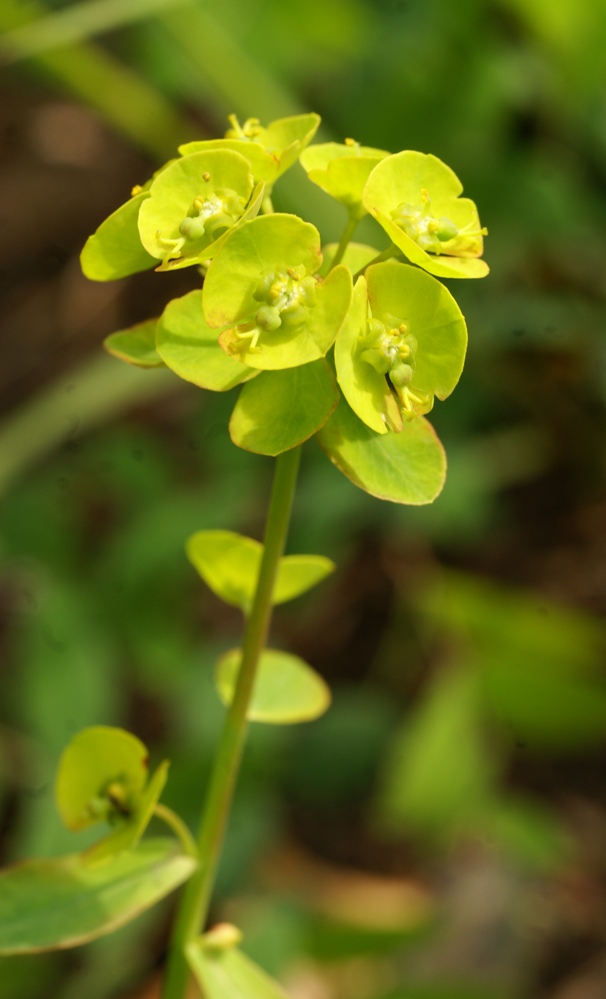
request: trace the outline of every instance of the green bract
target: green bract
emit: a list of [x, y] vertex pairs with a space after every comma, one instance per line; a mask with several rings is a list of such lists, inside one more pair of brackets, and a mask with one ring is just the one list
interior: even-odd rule
[[395, 245], [413, 262], [438, 277], [484, 277], [488, 272], [487, 264], [477, 259], [483, 252], [483, 237], [487, 230], [481, 229], [475, 204], [470, 199], [458, 197], [464, 189], [453, 171], [435, 156], [412, 151], [405, 151], [386, 157], [371, 171], [363, 193], [363, 205], [379, 222]]
[[312, 139], [316, 132], [321, 119], [317, 114], [309, 113], [276, 120], [264, 128], [256, 118], [250, 118], [241, 126], [235, 114], [228, 117], [231, 125], [224, 139], [190, 142], [179, 147], [179, 153], [186, 155], [208, 149], [231, 149], [239, 153], [249, 161], [251, 170], [256, 181], [265, 181], [268, 193], [278, 177], [294, 164], [302, 151]]
[[351, 139], [346, 139], [344, 144], [330, 142], [309, 147], [300, 157], [301, 163], [311, 180], [336, 200], [346, 206], [351, 216], [356, 219], [361, 219], [367, 211], [362, 202], [362, 194], [369, 175], [378, 162], [390, 154], [385, 151], [363, 146]]
[[298, 366], [323, 357], [332, 344], [349, 308], [352, 290], [350, 270], [344, 266], [337, 267], [323, 280], [315, 276], [322, 262], [319, 233], [314, 226], [288, 214], [271, 214], [245, 222], [227, 237], [211, 264], [204, 283], [203, 306], [206, 319], [211, 327], [227, 327], [218, 340], [225, 351], [253, 368], [272, 370]]
[[230, 419], [229, 430], [232, 441], [239, 447], [256, 453], [275, 456], [302, 443], [311, 437], [326, 421], [338, 403], [339, 393], [330, 367], [323, 358], [310, 363], [279, 371], [265, 371], [255, 380], [243, 388]]
[[133, 365], [145, 368], [164, 366], [164, 362], [156, 349], [156, 331], [158, 323], [158, 319], [151, 319], [130, 328], [114, 333], [104, 339], [104, 346], [107, 351], [114, 356]]
[[137, 225], [139, 212], [143, 202], [149, 198], [149, 191], [137, 193], [102, 223], [93, 235], [89, 237], [81, 253], [81, 264], [84, 274], [90, 279], [100, 281], [109, 281], [152, 268], [156, 262], [155, 256], [150, 255], [141, 243]]
[[216, 330], [212, 330], [205, 321], [202, 309], [202, 292], [197, 290], [169, 303], [157, 324], [156, 347], [159, 361], [163, 362], [180, 377], [201, 387], [213, 391], [226, 391], [259, 373], [230, 357], [219, 346]]
[[190, 155], [171, 163], [155, 177], [139, 211], [138, 225], [141, 242], [150, 255], [162, 261], [161, 269], [172, 269], [199, 263], [212, 257], [223, 235], [240, 220], [255, 215], [261, 205], [262, 185], [253, 191], [254, 184], [248, 161], [232, 150], [211, 150]]
[[361, 276], [356, 285], [352, 306], [335, 344], [335, 358], [338, 381], [351, 407], [368, 426], [380, 433], [401, 429], [402, 425], [399, 409], [409, 418], [426, 413], [433, 407], [434, 395], [443, 400], [452, 392], [462, 372], [467, 342], [467, 332], [464, 319], [453, 297], [441, 283], [417, 268], [390, 261], [367, 267], [366, 280]]
[[319, 444], [336, 467], [356, 485], [377, 498], [403, 504], [420, 505], [432, 502], [440, 492], [445, 481], [446, 465], [444, 450], [430, 424], [423, 418], [405, 422], [400, 433], [378, 434], [363, 423], [342, 399], [333, 415], [316, 436]]

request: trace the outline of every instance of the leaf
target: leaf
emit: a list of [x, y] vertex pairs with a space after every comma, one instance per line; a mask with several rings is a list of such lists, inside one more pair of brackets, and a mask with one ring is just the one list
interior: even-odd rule
[[97, 864], [91, 864], [84, 855], [77, 854], [49, 860], [34, 860], [21, 863], [0, 872], [0, 954], [28, 953], [77, 946], [113, 931], [133, 919], [183, 883], [197, 867], [194, 859], [181, 853], [173, 839], [148, 839], [134, 849]]
[[[172, 260], [171, 266], [186, 266], [201, 262], [213, 255], [227, 230], [241, 218], [251, 197], [253, 189], [253, 181], [248, 162], [238, 154], [229, 150], [213, 150], [206, 152], [198, 153], [173, 161], [155, 177], [139, 212], [138, 224], [141, 240], [148, 253], [162, 261], [165, 269]], [[188, 231], [184, 230], [185, 222], [191, 227]]]
[[203, 937], [186, 948], [187, 959], [192, 972], [206, 999], [287, 999], [286, 993], [279, 984], [236, 947], [222, 948], [208, 946]]
[[125, 330], [118, 331], [105, 338], [103, 345], [110, 354], [133, 365], [145, 368], [158, 367], [164, 367], [164, 362], [156, 349], [156, 337], [157, 319], [151, 319]]
[[313, 112], [275, 120], [266, 127], [262, 126], [257, 118], [248, 119], [242, 127], [235, 115], [229, 116], [231, 126], [224, 139], [189, 142], [179, 147], [179, 152], [184, 155], [204, 149], [213, 148], [223, 148], [232, 149], [248, 159], [255, 179], [265, 181], [269, 193], [277, 178], [295, 163], [301, 152], [313, 138], [320, 122], [320, 117]]
[[61, 817], [68, 828], [75, 830], [83, 829], [102, 821], [115, 810], [110, 799], [120, 797], [120, 807], [132, 813], [147, 781], [148, 775], [148, 751], [140, 740], [122, 729], [103, 726], [94, 726], [77, 733], [61, 755], [56, 781], [56, 801]]
[[[264, 649], [261, 654], [253, 692], [247, 715], [249, 720], [271, 724], [292, 724], [312, 720], [321, 716], [329, 708], [331, 696], [329, 688], [321, 676], [299, 657], [277, 650]], [[242, 653], [240, 649], [234, 649], [225, 654], [218, 662], [216, 672], [216, 684], [219, 695], [226, 707], [231, 704], [237, 680]]]
[[256, 372], [237, 360], [228, 356], [219, 346], [217, 332], [206, 324], [202, 310], [202, 290], [195, 290], [182, 297], [170, 301], [158, 322], [157, 339], [158, 358], [180, 377], [202, 388], [214, 391], [225, 391], [255, 376]]
[[[460, 197], [462, 185], [452, 170], [435, 156], [412, 151], [404, 151], [388, 157], [377, 164], [370, 174], [364, 190], [363, 201], [366, 208], [377, 220], [393, 241], [411, 261], [438, 277], [479, 278], [488, 274], [487, 264], [476, 259], [483, 254], [483, 233], [475, 204], [469, 199]], [[445, 229], [453, 232], [452, 238], [446, 238], [446, 232], [437, 237], [436, 232]]]
[[339, 393], [332, 373], [325, 360], [321, 359], [311, 363], [280, 371], [266, 371], [243, 388], [230, 419], [229, 430], [232, 441], [241, 448], [257, 453], [275, 456], [302, 443], [311, 437], [326, 421], [338, 403]]
[[[206, 583], [221, 599], [246, 611], [250, 608], [256, 587], [262, 557], [263, 547], [259, 542], [231, 531], [211, 530], [197, 532], [188, 539], [186, 550], [189, 559]], [[334, 562], [322, 556], [308, 555], [288, 555], [280, 559], [272, 602], [278, 604], [294, 598], [316, 585], [335, 569]]]
[[360, 219], [367, 213], [362, 203], [362, 194], [370, 173], [378, 162], [389, 155], [386, 151], [362, 146], [350, 140], [344, 144], [330, 142], [309, 147], [300, 155], [301, 163], [308, 175], [309, 179], [337, 201], [346, 206], [353, 218]]
[[123, 277], [149, 269], [156, 264], [155, 258], [149, 254], [142, 244], [138, 229], [138, 217], [141, 206], [149, 197], [149, 192], [145, 191], [133, 197], [108, 217], [88, 239], [81, 253], [81, 265], [85, 276], [92, 280], [108, 281]]
[[319, 444], [336, 467], [358, 487], [379, 498], [398, 503], [420, 505], [432, 502], [443, 488], [446, 471], [446, 460], [442, 446], [430, 424], [421, 417], [405, 422], [401, 432], [379, 435], [362, 423], [343, 398], [334, 413], [316, 436]]

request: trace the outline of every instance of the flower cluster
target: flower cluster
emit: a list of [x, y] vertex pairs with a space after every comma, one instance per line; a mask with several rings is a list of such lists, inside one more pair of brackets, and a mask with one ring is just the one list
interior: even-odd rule
[[[153, 267], [161, 272], [196, 265], [203, 277], [202, 290], [170, 302], [161, 318], [107, 338], [108, 351], [141, 366], [166, 365], [182, 378], [217, 392], [243, 385], [229, 426], [233, 441], [240, 446], [263, 454], [278, 454], [315, 435], [333, 462], [361, 488], [400, 502], [429, 502], [439, 490], [445, 473], [442, 448], [424, 416], [454, 389], [463, 367], [467, 336], [465, 321], [452, 295], [436, 278], [479, 278], [489, 271], [482, 258], [484, 234], [474, 202], [464, 197], [458, 177], [435, 156], [412, 151], [393, 154], [349, 140], [310, 145], [320, 121], [311, 113], [275, 121], [266, 127], [253, 117], [241, 124], [233, 115], [224, 138], [188, 143], [101, 226], [85, 245], [81, 261], [87, 276], [104, 281]], [[322, 248], [319, 230], [294, 214], [274, 213], [270, 195], [276, 180], [298, 159], [312, 182], [346, 209], [347, 219], [340, 245]], [[388, 242], [375, 248], [351, 242], [356, 225], [368, 212], [379, 223]], [[393, 463], [395, 455], [400, 465], [396, 483], [375, 482], [376, 463]]]

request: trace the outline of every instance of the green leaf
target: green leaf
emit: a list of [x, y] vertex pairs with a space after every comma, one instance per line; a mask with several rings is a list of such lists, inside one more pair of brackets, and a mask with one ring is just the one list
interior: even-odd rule
[[483, 234], [475, 205], [470, 199], [460, 198], [462, 186], [454, 172], [435, 156], [412, 151], [404, 151], [388, 157], [377, 164], [370, 174], [364, 190], [363, 203], [409, 260], [438, 277], [479, 278], [488, 274], [488, 266], [477, 258], [483, 254]]
[[113, 931], [133, 919], [183, 883], [197, 867], [194, 859], [181, 853], [172, 839], [149, 839], [134, 849], [100, 863], [92, 863], [83, 855], [78, 854], [50, 860], [33, 860], [16, 865], [0, 872], [0, 954], [26, 953], [77, 946]]
[[[312, 720], [321, 716], [329, 708], [331, 696], [329, 688], [321, 676], [299, 657], [279, 650], [264, 649], [261, 654], [252, 697], [247, 714], [248, 720], [273, 724], [292, 724]], [[226, 707], [231, 704], [236, 685], [242, 653], [241, 649], [234, 649], [225, 654], [217, 663], [216, 682], [219, 695]]]
[[345, 144], [330, 142], [309, 147], [300, 155], [301, 163], [308, 175], [309, 179], [340, 203], [346, 206], [351, 216], [356, 219], [361, 219], [367, 211], [362, 202], [362, 194], [370, 173], [380, 160], [388, 156], [389, 152], [369, 147], [364, 147], [349, 139]]
[[118, 728], [103, 726], [93, 726], [76, 734], [62, 754], [56, 778], [56, 799], [59, 812], [66, 826], [74, 830], [84, 829], [101, 821], [118, 817], [124, 812], [134, 813], [148, 777], [148, 751], [142, 742], [130, 733]]
[[[249, 609], [256, 588], [263, 550], [263, 545], [252, 539], [230, 531], [211, 530], [197, 532], [188, 539], [186, 549], [188, 558], [208, 586], [224, 601], [239, 607], [245, 611]], [[317, 584], [335, 569], [334, 562], [322, 556], [308, 555], [287, 555], [280, 559], [272, 600], [274, 604], [285, 602], [298, 596]]]
[[219, 346], [217, 332], [206, 324], [202, 310], [202, 290], [195, 290], [182, 297], [171, 301], [158, 322], [156, 341], [159, 358], [180, 377], [201, 387], [213, 391], [225, 391], [255, 376], [257, 372], [249, 368], [239, 361], [227, 355]]
[[151, 319], [130, 328], [113, 333], [104, 340], [103, 346], [110, 354], [133, 365], [145, 368], [158, 367], [163, 367], [164, 363], [156, 348], [156, 337], [157, 319]]
[[84, 275], [92, 280], [109, 281], [149, 269], [156, 264], [155, 258], [149, 254], [142, 244], [138, 229], [138, 217], [141, 206], [149, 197], [149, 192], [145, 191], [134, 196], [108, 217], [88, 239], [81, 253], [81, 264]]
[[430, 424], [421, 417], [404, 422], [401, 432], [379, 435], [363, 423], [350, 408], [343, 398], [334, 413], [316, 436], [320, 445], [337, 468], [358, 487], [379, 498], [403, 504], [420, 505], [432, 502], [440, 492], [445, 481], [446, 461], [443, 448]]
[[187, 143], [179, 147], [179, 152], [184, 155], [210, 148], [225, 148], [234, 150], [249, 160], [250, 166], [255, 179], [267, 182], [269, 192], [277, 178], [295, 163], [301, 152], [313, 138], [320, 122], [320, 118], [315, 112], [277, 119], [264, 128], [257, 119], [248, 119], [242, 127], [234, 114], [229, 117], [231, 125], [224, 139], [200, 141]]
[[287, 999], [286, 993], [279, 984], [236, 947], [210, 947], [203, 938], [187, 946], [186, 955], [192, 972], [206, 999]]
[[[193, 154], [171, 163], [156, 176], [140, 209], [138, 223], [141, 242], [152, 256], [163, 261], [162, 269], [181, 267], [199, 263], [211, 257], [220, 244], [225, 233], [243, 217], [253, 192], [253, 180], [247, 160], [231, 150], [212, 150]], [[257, 209], [261, 201], [257, 195]]]
[[332, 373], [324, 358], [310, 363], [280, 371], [262, 372], [260, 376], [243, 388], [230, 419], [229, 430], [232, 441], [241, 448], [257, 453], [275, 456], [304, 442], [323, 426], [338, 403], [339, 393]]

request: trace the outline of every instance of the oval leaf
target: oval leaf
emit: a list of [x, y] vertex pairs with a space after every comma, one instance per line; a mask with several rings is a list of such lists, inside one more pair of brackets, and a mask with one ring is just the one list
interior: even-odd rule
[[232, 441], [239, 447], [256, 453], [275, 456], [308, 440], [326, 421], [338, 403], [339, 393], [332, 373], [325, 360], [321, 359], [311, 363], [284, 370], [264, 372], [254, 381], [243, 388], [230, 419], [229, 430]]
[[134, 326], [129, 329], [116, 332], [105, 338], [103, 346], [110, 354], [130, 364], [144, 368], [165, 366], [163, 360], [156, 350], [156, 337], [157, 319], [151, 319]]
[[83, 829], [112, 817], [114, 813], [113, 800], [120, 799], [115, 815], [119, 818], [122, 808], [132, 815], [148, 778], [148, 751], [142, 742], [130, 733], [118, 728], [103, 726], [94, 726], [81, 731], [72, 739], [61, 756], [56, 781], [56, 800], [58, 809], [66, 826], [73, 830]]
[[446, 462], [443, 448], [430, 424], [421, 417], [405, 422], [400, 433], [377, 434], [362, 422], [342, 399], [333, 415], [316, 436], [319, 443], [333, 464], [357, 486], [378, 498], [409, 505], [420, 505], [432, 502], [442, 489], [445, 480]]
[[88, 239], [81, 253], [81, 264], [84, 275], [92, 280], [103, 281], [110, 281], [149, 269], [157, 264], [156, 259], [148, 253], [141, 243], [138, 228], [138, 217], [141, 206], [145, 200], [149, 198], [149, 192], [145, 191], [133, 197], [108, 217]]
[[221, 948], [208, 946], [203, 938], [187, 947], [187, 959], [192, 972], [206, 999], [287, 999], [286, 993], [279, 984], [236, 947]]
[[[291, 724], [312, 720], [322, 715], [329, 707], [331, 698], [330, 691], [322, 677], [299, 657], [277, 650], [265, 649], [261, 654], [252, 697], [247, 714], [248, 720], [273, 724]], [[231, 704], [236, 684], [242, 654], [239, 648], [225, 654], [217, 663], [216, 682], [219, 695], [226, 707]]]
[[182, 297], [171, 301], [158, 322], [156, 341], [159, 360], [164, 363], [180, 377], [200, 387], [213, 391], [225, 391], [255, 376], [256, 372], [226, 354], [219, 345], [217, 331], [207, 325], [202, 310], [202, 290], [195, 290]]
[[194, 859], [181, 853], [172, 839], [159, 838], [147, 840], [131, 851], [121, 854], [101, 863], [91, 864], [85, 855], [76, 854], [49, 860], [34, 860], [19, 864], [0, 872], [0, 954], [28, 953], [77, 946], [113, 931], [133, 919], [183, 883], [197, 867]]
[[[221, 599], [246, 611], [250, 607], [256, 587], [264, 547], [257, 541], [231, 531], [212, 530], [198, 532], [189, 538], [186, 546], [187, 556], [206, 583]], [[334, 570], [335, 566], [331, 560], [322, 556], [308, 555], [291, 555], [281, 557], [272, 602], [278, 604], [292, 599], [313, 587]]]

